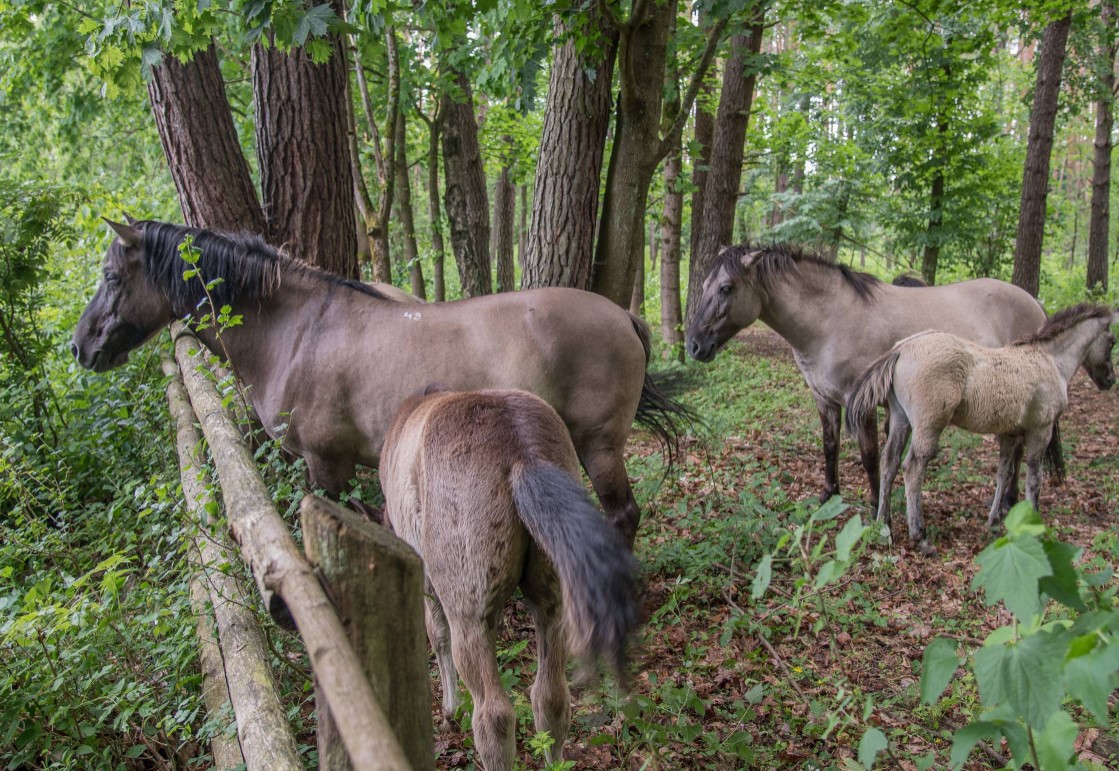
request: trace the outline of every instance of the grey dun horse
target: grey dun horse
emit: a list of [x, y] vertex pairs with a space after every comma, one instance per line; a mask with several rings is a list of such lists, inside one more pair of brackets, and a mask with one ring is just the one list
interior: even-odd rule
[[[403, 399], [434, 381], [455, 389], [518, 388], [537, 394], [557, 410], [569, 430], [579, 456], [608, 515], [632, 544], [640, 516], [625, 469], [622, 455], [634, 420], [651, 429], [671, 450], [676, 434], [675, 420], [687, 412], [657, 389], [647, 374], [649, 331], [644, 323], [599, 295], [572, 289], [540, 289], [430, 305], [389, 301], [369, 285], [332, 276], [281, 254], [256, 237], [220, 233], [151, 221], [111, 224], [117, 235], [105, 256], [102, 281], [75, 328], [72, 351], [82, 365], [101, 372], [126, 362], [128, 354], [176, 318], [198, 314], [207, 296], [202, 282], [220, 281], [210, 293], [216, 308], [229, 304], [244, 322], [223, 332], [219, 346], [213, 329], [200, 331], [200, 339], [216, 353], [229, 357], [267, 431], [287, 422], [284, 447], [305, 457], [311, 481], [336, 496], [350, 484], [357, 464], [376, 466], [387, 428]], [[198, 277], [185, 282], [178, 248], [188, 234], [201, 251]]]
[[900, 342], [866, 371], [852, 390], [847, 413], [848, 429], [854, 429], [878, 405], [889, 406], [890, 428], [883, 455], [877, 519], [889, 524], [891, 487], [901, 464], [902, 452], [911, 430], [913, 439], [904, 467], [909, 537], [927, 553], [933, 552], [926, 538], [921, 506], [921, 489], [927, 465], [936, 454], [939, 435], [951, 424], [972, 432], [998, 435], [1000, 451], [995, 494], [987, 522], [994, 527], [1005, 515], [1007, 508], [1003, 493], [1011, 481], [1023, 449], [1027, 466], [1027, 499], [1037, 509], [1042, 458], [1046, 455], [1058, 481], [1063, 473], [1057, 420], [1068, 404], [1068, 381], [1081, 365], [1101, 391], [1109, 388], [1116, 382], [1111, 356], [1115, 338], [1108, 329], [1119, 317], [1108, 307], [1084, 304], [1056, 313], [1038, 333], [1003, 348], [984, 348], [960, 337], [940, 332], [919, 333]]
[[[737, 246], [724, 249], [703, 282], [702, 291], [687, 329], [686, 347], [693, 359], [709, 362], [730, 338], [759, 319], [780, 334], [792, 347], [795, 360], [815, 400], [823, 428], [824, 482], [821, 501], [838, 493], [838, 453], [841, 411], [856, 380], [869, 365], [904, 337], [929, 329], [942, 329], [987, 347], [999, 346], [1039, 330], [1046, 317], [1038, 302], [1022, 289], [994, 279], [979, 279], [941, 286], [894, 286], [836, 263], [782, 246], [765, 247]], [[857, 428], [862, 463], [870, 481], [870, 494], [875, 507], [879, 490], [877, 416], [871, 409]]]
[[440, 671], [445, 722], [451, 719], [459, 702], [456, 676], [460, 673], [474, 700], [472, 727], [479, 755], [487, 771], [510, 771], [514, 764], [516, 716], [502, 684], [496, 656], [496, 637], [504, 606], [519, 585], [533, 614], [537, 640], [538, 669], [530, 694], [537, 731], [548, 731], [554, 740], [547, 761], [559, 762], [570, 723], [570, 698], [565, 671], [568, 649], [591, 665], [603, 657], [619, 676], [624, 670], [626, 641], [637, 623], [636, 564], [619, 534], [585, 497], [575, 450], [557, 413], [541, 399], [522, 391], [485, 391], [465, 393], [435, 392], [406, 399], [390, 429], [383, 449], [381, 474], [388, 525], [423, 556], [426, 585], [425, 619]]

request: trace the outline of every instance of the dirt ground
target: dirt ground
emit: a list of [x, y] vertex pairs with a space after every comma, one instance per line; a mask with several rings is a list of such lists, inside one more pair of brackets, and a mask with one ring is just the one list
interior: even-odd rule
[[[1006, 612], [987, 607], [971, 588], [975, 556], [993, 539], [985, 524], [986, 502], [992, 493], [997, 449], [994, 439], [947, 436], [925, 493], [925, 514], [940, 554], [925, 559], [908, 547], [900, 504], [894, 499], [895, 547], [875, 546], [843, 580], [848, 586], [828, 612], [836, 615], [815, 632], [820, 614], [791, 602], [793, 579], [775, 572], [774, 589], [756, 605], [750, 602], [753, 530], [717, 543], [715, 554], [702, 552], [715, 528], [736, 526], [735, 487], [771, 483], [759, 496], [772, 509], [817, 495], [822, 482], [818, 419], [784, 342], [770, 330], [751, 328], [721, 354], [774, 364], [772, 389], [801, 389], [794, 408], [764, 415], [705, 448], [690, 444], [684, 466], [654, 493], [636, 550], [646, 569], [644, 606], [648, 621], [634, 659], [633, 698], [624, 709], [597, 684], [576, 691], [572, 732], [564, 753], [575, 769], [778, 768], [855, 768], [856, 745], [865, 727], [872, 724], [888, 735], [890, 748], [875, 767], [917, 769], [916, 758], [937, 752], [934, 768], [945, 767], [951, 736], [976, 706], [973, 686], [961, 689], [944, 707], [920, 708], [915, 699], [920, 660], [928, 641], [937, 636], [956, 637], [967, 650], [979, 645], [987, 632], [1010, 621]], [[1100, 393], [1081, 371], [1071, 384], [1071, 405], [1061, 422], [1069, 477], [1062, 488], [1044, 482], [1040, 510], [1062, 540], [1090, 549], [1097, 534], [1114, 530], [1119, 487], [1119, 390]], [[531, 767], [544, 767], [525, 744], [532, 732], [526, 694], [533, 667], [531, 625], [520, 603], [513, 603], [502, 634], [503, 662], [521, 719], [517, 753]], [[867, 484], [852, 440], [844, 439], [840, 475], [844, 498], [867, 521]], [[468, 734], [458, 728], [436, 737], [440, 768], [468, 768], [475, 762]], [[1106, 733], [1090, 728], [1080, 736], [1081, 759], [1113, 767], [1116, 745]], [[985, 746], [971, 755], [968, 768], [999, 767], [1004, 748]], [[635, 455], [656, 453], [652, 440], [639, 436], [630, 446]], [[687, 547], [689, 556], [674, 561], [663, 554]], [[826, 729], [832, 715], [840, 716], [838, 727]], [[702, 507], [708, 513], [673, 516]]]

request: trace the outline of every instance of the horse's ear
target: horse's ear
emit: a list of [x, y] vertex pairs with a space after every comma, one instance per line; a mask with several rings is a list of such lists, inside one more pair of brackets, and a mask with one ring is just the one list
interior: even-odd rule
[[123, 215], [128, 225], [135, 226], [139, 220], [135, 218], [128, 213], [124, 211]]
[[130, 224], [124, 224], [116, 222], [104, 217], [101, 218], [111, 227], [122, 241], [131, 246], [138, 247], [141, 241], [141, 232]]

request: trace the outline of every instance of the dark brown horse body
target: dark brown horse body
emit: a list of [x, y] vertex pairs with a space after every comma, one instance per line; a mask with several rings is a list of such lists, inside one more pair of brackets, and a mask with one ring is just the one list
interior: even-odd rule
[[637, 622], [636, 564], [621, 538], [586, 498], [574, 448], [557, 413], [542, 400], [523, 391], [485, 391], [465, 393], [436, 392], [406, 400], [388, 433], [383, 452], [381, 477], [386, 499], [386, 519], [396, 533], [418, 551], [424, 559], [426, 624], [439, 666], [445, 719], [451, 719], [459, 702], [457, 680], [460, 673], [473, 698], [472, 729], [482, 765], [488, 771], [513, 771], [517, 717], [502, 684], [495, 645], [503, 609], [519, 586], [534, 616], [539, 664], [530, 693], [537, 731], [548, 731], [554, 740], [547, 761], [559, 762], [570, 723], [570, 697], [565, 674], [569, 649], [590, 665], [604, 657], [617, 673], [624, 670], [626, 642]]
[[[208, 328], [199, 335], [214, 352], [226, 356], [248, 389], [251, 401], [266, 429], [274, 433], [284, 424], [284, 446], [304, 456], [313, 483], [336, 495], [351, 483], [357, 464], [375, 466], [391, 419], [405, 398], [435, 381], [453, 389], [515, 388], [535, 393], [555, 408], [568, 428], [580, 458], [607, 513], [631, 543], [640, 517], [623, 462], [623, 451], [635, 417], [668, 440], [673, 414], [683, 410], [660, 394], [647, 376], [648, 331], [642, 322], [598, 295], [571, 289], [543, 289], [430, 305], [390, 302], [368, 286], [331, 276], [279, 254], [257, 238], [219, 234], [154, 221], [114, 226], [118, 235], [105, 259], [103, 280], [75, 329], [73, 351], [82, 365], [103, 371], [126, 361], [127, 354], [175, 318], [199, 313], [199, 304], [228, 305], [243, 322], [220, 333]], [[197, 276], [184, 282], [179, 246], [188, 234], [201, 252]], [[201, 281], [212, 284], [208, 298]]]

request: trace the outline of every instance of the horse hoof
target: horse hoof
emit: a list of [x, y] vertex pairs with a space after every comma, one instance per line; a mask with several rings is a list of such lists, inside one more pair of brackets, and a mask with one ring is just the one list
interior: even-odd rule
[[442, 720], [439, 729], [442, 734], [452, 733], [455, 729], [455, 723], [451, 717], [445, 715]]

